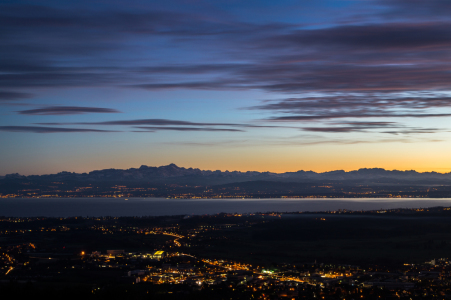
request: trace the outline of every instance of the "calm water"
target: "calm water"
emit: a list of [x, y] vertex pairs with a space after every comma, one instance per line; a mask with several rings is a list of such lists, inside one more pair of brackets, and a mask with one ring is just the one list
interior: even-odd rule
[[396, 208], [409, 208], [443, 206], [451, 206], [451, 198], [442, 199], [438, 198], [404, 199], [373, 198], [369, 199], [362, 198], [358, 199], [226, 199], [176, 199], [154, 198], [131, 198], [127, 201], [122, 198], [76, 198], [16, 199], [0, 199], [0, 216], [23, 217], [33, 217], [37, 216], [56, 217], [85, 216], [152, 216], [194, 214], [214, 214], [222, 212], [231, 213], [247, 213], [277, 211], [281, 212], [302, 211], [319, 211], [345, 209], [352, 210], [366, 210]]

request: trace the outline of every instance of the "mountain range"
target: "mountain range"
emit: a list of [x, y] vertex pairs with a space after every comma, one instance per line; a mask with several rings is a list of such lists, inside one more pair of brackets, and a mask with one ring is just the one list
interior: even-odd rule
[[378, 183], [386, 183], [387, 184], [399, 182], [405, 183], [410, 182], [418, 184], [445, 183], [451, 183], [451, 173], [426, 172], [422, 173], [413, 170], [409, 171], [387, 170], [380, 168], [364, 168], [353, 171], [347, 171], [339, 170], [320, 173], [309, 171], [303, 171], [280, 173], [248, 171], [249, 172], [231, 171], [220, 171], [202, 170], [195, 168], [187, 168], [179, 167], [173, 163], [168, 165], [157, 167], [151, 167], [143, 165], [139, 168], [121, 169], [111, 169], [97, 170], [86, 173], [60, 172], [56, 174], [42, 175], [34, 175], [24, 176], [16, 173], [3, 176], [0, 179], [7, 180], [50, 181], [72, 181], [105, 182], [111, 181], [169, 183], [190, 184], [207, 185], [228, 184], [236, 182], [259, 181], [288, 182], [311, 182], [320, 181]]

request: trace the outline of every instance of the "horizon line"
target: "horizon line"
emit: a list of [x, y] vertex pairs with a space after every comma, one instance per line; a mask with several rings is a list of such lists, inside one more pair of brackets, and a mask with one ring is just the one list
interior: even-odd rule
[[294, 173], [302, 171], [303, 172], [312, 172], [318, 174], [330, 173], [333, 172], [342, 171], [346, 173], [354, 172], [362, 170], [371, 170], [378, 169], [391, 172], [393, 171], [406, 172], [415, 172], [421, 174], [433, 173], [442, 174], [451, 174], [451, 168], [435, 168], [438, 169], [444, 169], [449, 170], [448, 172], [428, 171], [421, 172], [414, 169], [387, 169], [379, 167], [364, 167], [357, 169], [347, 171], [343, 169], [338, 169], [327, 171], [319, 172], [311, 170], [304, 170], [300, 169], [296, 171], [275, 172], [269, 171], [254, 171], [250, 170], [246, 171], [232, 170], [233, 171], [227, 170], [215, 169], [217, 170], [209, 169], [203, 169], [192, 167], [182, 167], [174, 163], [170, 163], [166, 165], [155, 166], [141, 165], [139, 167], [121, 168], [111, 168], [95, 169], [90, 171], [84, 172], [77, 172], [65, 171], [65, 170], [54, 173], [40, 174], [35, 174], [23, 175], [19, 173], [9, 173], [1, 175], [0, 176], [3, 177], [10, 175], [31, 176], [40, 176], [53, 175], [63, 173], [84, 174], [88, 174], [92, 172], [98, 171], [111, 170], [123, 170], [138, 169], [144, 166], [151, 168], [156, 168], [167, 167], [173, 165], [178, 168], [187, 169], [197, 169], [201, 171], [211, 171], [230, 172], [228, 173], [236, 172], [245, 173], [249, 172], [266, 173], [279, 174]]

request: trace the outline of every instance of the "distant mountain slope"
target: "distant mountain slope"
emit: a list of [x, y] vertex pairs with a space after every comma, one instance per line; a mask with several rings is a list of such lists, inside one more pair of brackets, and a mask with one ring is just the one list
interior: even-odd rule
[[443, 173], [429, 172], [421, 173], [414, 171], [409, 171], [387, 170], [379, 168], [367, 169], [366, 168], [348, 172], [341, 170], [319, 173], [311, 171], [302, 171], [281, 173], [261, 172], [250, 171], [246, 172], [232, 171], [213, 171], [179, 167], [173, 163], [168, 165], [157, 167], [151, 167], [143, 165], [139, 168], [121, 169], [111, 169], [97, 170], [87, 173], [81, 173], [61, 172], [56, 174], [23, 176], [18, 174], [9, 174], [0, 179], [1, 180], [57, 181], [76, 181], [105, 182], [112, 181], [117, 182], [124, 181], [164, 183], [192, 184], [207, 185], [227, 184], [237, 182], [257, 181], [292, 182], [314, 182], [318, 181], [323, 182], [327, 181], [342, 182], [377, 183], [394, 183], [399, 182], [403, 183], [414, 182], [417, 184], [446, 183], [451, 183], [451, 173]]

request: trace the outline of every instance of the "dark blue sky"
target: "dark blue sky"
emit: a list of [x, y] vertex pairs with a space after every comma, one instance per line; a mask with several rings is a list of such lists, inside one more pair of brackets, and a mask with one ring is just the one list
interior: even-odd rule
[[13, 172], [40, 174], [65, 170], [78, 172], [110, 167], [119, 168], [175, 163], [182, 166], [209, 169], [290, 171], [301, 169], [319, 171], [376, 167], [446, 172], [451, 170], [450, 148], [451, 86], [451, 1], [383, 0], [339, 1], [244, 1], [0, 1], [0, 103], [1, 175]]

